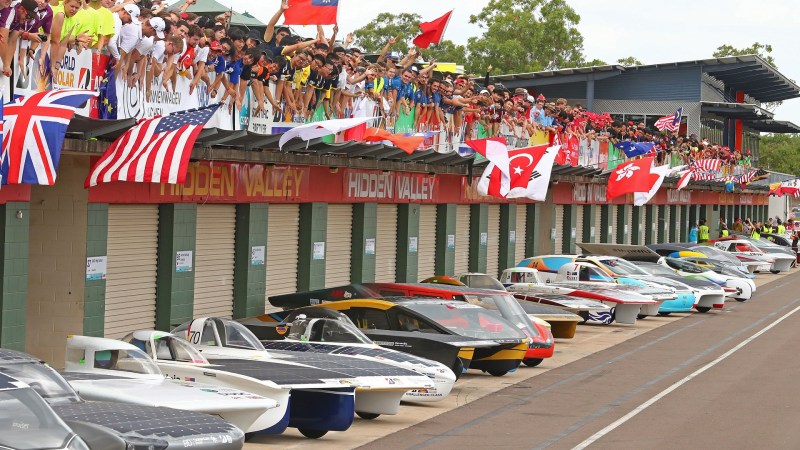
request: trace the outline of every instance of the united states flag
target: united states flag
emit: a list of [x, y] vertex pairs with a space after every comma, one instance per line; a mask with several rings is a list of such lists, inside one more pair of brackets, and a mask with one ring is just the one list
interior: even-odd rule
[[672, 132], [677, 131], [680, 126], [682, 114], [682, 107], [679, 107], [675, 114], [661, 117], [655, 122], [655, 127], [661, 131], [668, 130]]
[[693, 170], [712, 171], [719, 171], [721, 164], [721, 160], [719, 159], [705, 158], [707, 159], [699, 159], [694, 161], [691, 166]]
[[147, 182], [177, 184], [184, 184], [190, 155], [196, 139], [204, 126], [218, 109], [219, 103], [208, 107], [144, 119], [117, 139], [106, 151], [91, 171], [85, 183], [86, 188], [102, 183], [114, 181]]
[[2, 152], [0, 156], [0, 174], [3, 184], [30, 184], [53, 185], [56, 179], [56, 173], [67, 128], [77, 109], [97, 94], [93, 91], [66, 89], [41, 92], [4, 106], [3, 117]]

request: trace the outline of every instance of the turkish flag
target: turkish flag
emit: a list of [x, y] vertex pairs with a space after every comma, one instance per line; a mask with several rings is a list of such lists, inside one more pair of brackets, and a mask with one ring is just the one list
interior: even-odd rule
[[393, 134], [383, 129], [373, 128], [368, 128], [363, 138], [364, 141], [373, 142], [390, 141], [392, 144], [410, 154], [414, 152], [424, 141], [424, 136], [406, 136], [402, 134]]
[[511, 180], [510, 184], [511, 188], [507, 196], [509, 198], [515, 198], [524, 197], [539, 201], [544, 201], [548, 191], [554, 160], [559, 152], [560, 146], [551, 146], [545, 144], [541, 145], [509, 151]]
[[284, 13], [284, 25], [328, 25], [337, 23], [338, 0], [289, 0], [288, 4], [289, 8]]
[[439, 44], [445, 31], [451, 16], [452, 10], [441, 17], [430, 22], [425, 22], [418, 24], [423, 32], [412, 41], [417, 47], [424, 48], [428, 48], [430, 44]]
[[658, 182], [660, 178], [659, 174], [652, 173], [651, 169], [653, 165], [654, 158], [648, 157], [622, 164], [612, 171], [609, 176], [606, 196], [609, 200], [621, 195], [629, 193], [642, 192], [647, 193]]

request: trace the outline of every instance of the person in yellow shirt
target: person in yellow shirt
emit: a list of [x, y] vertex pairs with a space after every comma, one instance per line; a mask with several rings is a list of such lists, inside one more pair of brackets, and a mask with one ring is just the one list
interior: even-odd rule
[[95, 49], [100, 50], [104, 49], [107, 44], [115, 34], [115, 26], [113, 14], [109, 8], [113, 6], [114, 0], [90, 0], [89, 6], [97, 12], [97, 40], [94, 47]]
[[704, 243], [709, 241], [709, 228], [706, 224], [705, 219], [701, 219], [699, 223], [698, 232], [698, 243]]
[[[90, 38], [90, 42], [87, 48], [95, 48], [98, 44], [99, 17], [99, 13], [84, 0], [82, 0], [82, 4], [81, 8], [76, 15], [76, 19], [75, 34], [78, 35], [82, 33], [86, 34]], [[82, 50], [84, 48], [79, 48], [78, 51]]]
[[62, 3], [63, 11], [56, 12], [55, 7], [51, 32], [51, 52], [50, 56], [51, 68], [53, 74], [60, 68], [62, 60], [68, 46], [79, 46], [83, 48], [88, 47], [91, 41], [90, 37], [84, 33], [74, 33], [77, 26], [76, 14], [80, 11], [82, 5], [81, 0], [66, 0]]

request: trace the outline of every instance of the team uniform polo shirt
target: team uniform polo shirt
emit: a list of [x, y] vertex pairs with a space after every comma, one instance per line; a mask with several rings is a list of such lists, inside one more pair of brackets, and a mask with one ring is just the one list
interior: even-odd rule
[[163, 64], [165, 60], [165, 41], [159, 40], [154, 43], [152, 48], [150, 54], [155, 61], [160, 64]]
[[114, 19], [115, 14], [111, 12], [108, 8], [101, 7], [95, 10], [97, 14], [98, 22], [98, 34], [101, 36], [113, 36], [115, 32]]
[[99, 28], [100, 26], [99, 15], [96, 10], [90, 7], [88, 8], [81, 7], [75, 15], [76, 24], [75, 28], [74, 37], [84, 33], [91, 38], [90, 46], [94, 46], [98, 43]]

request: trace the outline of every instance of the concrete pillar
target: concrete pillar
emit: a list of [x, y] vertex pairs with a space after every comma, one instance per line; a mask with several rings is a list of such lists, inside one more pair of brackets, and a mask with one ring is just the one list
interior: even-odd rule
[[418, 281], [418, 254], [419, 232], [420, 204], [398, 204], [397, 255], [396, 278], [398, 282], [414, 282]]
[[485, 273], [487, 265], [488, 229], [488, 204], [474, 204], [470, 206], [471, 210], [470, 217], [470, 238], [468, 262], [469, 271], [474, 272]]
[[583, 214], [584, 220], [582, 236], [577, 237], [583, 242], [593, 243], [598, 241], [598, 234], [601, 234], [601, 231], [597, 229], [595, 221], [596, 209], [600, 206], [590, 204], [582, 206], [584, 209]]
[[644, 208], [640, 206], [633, 206], [631, 214], [632, 214], [632, 220], [631, 241], [632, 245], [642, 245], [644, 240], [643, 237], [643, 226], [645, 225], [644, 220]]
[[265, 313], [266, 271], [267, 264], [280, 264], [280, 262], [266, 261], [254, 264], [251, 256], [255, 250], [260, 248], [266, 254], [268, 227], [268, 221], [269, 205], [264, 203], [245, 203], [236, 205], [236, 221], [233, 318], [244, 318]]
[[628, 222], [628, 216], [630, 213], [630, 209], [629, 205], [618, 205], [617, 210], [617, 222], [616, 239], [616, 243], [621, 244], [627, 243], [628, 238], [628, 234], [633, 230], [628, 230], [627, 224]]
[[457, 204], [439, 204], [437, 208], [436, 241], [435, 268], [436, 275], [454, 275], [455, 255], [456, 214]]
[[559, 230], [557, 231], [563, 233], [562, 248], [557, 250], [564, 254], [576, 254], [576, 231], [577, 209], [581, 205], [564, 205], [563, 209], [564, 213], [563, 230]]
[[327, 256], [320, 259], [314, 259], [314, 246], [321, 244], [326, 247], [325, 254], [327, 255], [327, 219], [328, 203], [304, 203], [300, 205], [300, 224], [298, 250], [298, 292], [325, 288], [326, 262]]
[[[516, 230], [518, 204], [504, 204], [500, 206], [500, 225], [499, 248], [499, 265], [501, 271], [508, 267], [512, 267], [516, 264], [515, 257], [516, 240], [518, 230]], [[518, 207], [525, 207], [525, 205], [521, 205]]]
[[156, 326], [158, 330], [169, 331], [174, 327], [193, 318], [194, 288], [194, 271], [176, 272], [176, 259], [178, 251], [192, 251], [192, 267], [195, 267], [196, 247], [196, 237], [197, 205], [192, 203], [182, 203], [180, 204], [163, 204], [159, 206], [157, 287], [156, 306]]
[[614, 243], [615, 239], [613, 227], [613, 219], [611, 215], [613, 210], [611, 205], [600, 205], [601, 211], [601, 220], [599, 233], [600, 243]]
[[[362, 283], [373, 282], [375, 279], [375, 250], [377, 226], [377, 203], [355, 203], [353, 207], [351, 267], [351, 279], [353, 283]], [[370, 252], [367, 251], [367, 241], [371, 241]], [[437, 242], [437, 251], [440, 248]]]

